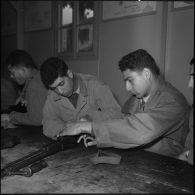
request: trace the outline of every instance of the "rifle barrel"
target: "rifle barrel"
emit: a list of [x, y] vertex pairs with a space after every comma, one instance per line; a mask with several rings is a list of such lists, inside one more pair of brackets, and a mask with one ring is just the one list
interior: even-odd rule
[[7, 165], [2, 169], [1, 170], [1, 178], [5, 177], [6, 176], [13, 175], [13, 173], [19, 171], [20, 169], [25, 167], [31, 164], [48, 156], [56, 153], [65, 149], [71, 148], [77, 145], [77, 142], [78, 136], [62, 136], [64, 137], [59, 137], [59, 139], [45, 146], [41, 149], [37, 151], [31, 153], [17, 160], [12, 162]]

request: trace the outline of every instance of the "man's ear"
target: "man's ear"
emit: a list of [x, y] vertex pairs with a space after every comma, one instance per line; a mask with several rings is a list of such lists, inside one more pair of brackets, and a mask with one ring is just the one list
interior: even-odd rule
[[27, 67], [21, 66], [20, 68], [21, 72], [22, 70], [24, 74], [27, 75], [29, 74], [29, 69]]
[[72, 79], [73, 78], [73, 74], [71, 70], [68, 69], [67, 74], [68, 77]]
[[150, 69], [146, 68], [144, 68], [143, 71], [143, 73], [146, 79], [150, 80], [151, 76], [151, 72]]

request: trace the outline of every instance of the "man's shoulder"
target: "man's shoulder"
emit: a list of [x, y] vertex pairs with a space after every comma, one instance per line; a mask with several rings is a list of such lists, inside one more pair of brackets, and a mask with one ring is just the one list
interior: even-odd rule
[[168, 99], [166, 100], [170, 101], [168, 100], [174, 100], [176, 102], [180, 103], [182, 105], [188, 105], [187, 101], [185, 97], [177, 88], [173, 86], [170, 82], [164, 81], [163, 86], [161, 89], [161, 97], [162, 95], [164, 100]]
[[34, 86], [38, 86], [36, 85], [40, 86], [40, 83], [42, 87], [43, 85], [41, 78], [40, 71], [36, 71], [38, 72], [34, 72], [36, 73], [34, 74], [32, 79], [30, 81], [29, 85]]
[[61, 99], [61, 96], [57, 94], [53, 91], [52, 90], [48, 90], [47, 93], [47, 101], [50, 102], [55, 102], [57, 100]]

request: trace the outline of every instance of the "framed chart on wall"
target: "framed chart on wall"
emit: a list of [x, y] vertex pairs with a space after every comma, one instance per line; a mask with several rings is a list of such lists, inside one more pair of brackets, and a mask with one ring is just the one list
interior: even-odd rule
[[103, 1], [102, 4], [102, 19], [104, 20], [108, 20], [125, 17], [130, 16], [134, 16], [146, 14], [151, 14], [156, 12], [156, 1]]
[[40, 30], [49, 29], [51, 26], [51, 1], [24, 1], [24, 31], [27, 32]]
[[78, 41], [77, 48], [77, 52], [92, 52], [93, 50], [93, 25], [91, 24], [86, 24], [88, 25], [83, 25], [79, 26], [77, 38], [78, 39], [77, 43]]
[[192, 8], [194, 5], [194, 1], [173, 1], [172, 4], [172, 10], [179, 10], [188, 8]]

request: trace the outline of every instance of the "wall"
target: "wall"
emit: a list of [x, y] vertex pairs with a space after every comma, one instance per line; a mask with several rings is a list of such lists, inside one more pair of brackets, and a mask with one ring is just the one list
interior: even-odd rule
[[5, 1], [1, 1], [1, 25], [2, 23], [1, 30], [1, 77], [8, 78], [9, 78], [9, 76], [7, 68], [5, 65], [5, 59], [8, 54], [13, 50], [17, 48], [17, 42], [16, 27], [17, 26], [13, 25], [17, 23], [16, 17], [17, 19], [17, 13], [14, 7], [9, 3]]
[[[146, 49], [155, 59], [165, 77], [169, 81], [184, 94], [189, 102], [192, 102], [191, 94], [187, 88], [188, 74], [189, 69], [188, 64], [193, 55], [194, 31], [194, 9], [195, 8], [175, 11], [171, 11], [171, 2], [165, 2], [161, 1], [157, 3], [157, 11], [155, 14], [142, 16], [130, 17], [106, 21], [102, 21], [101, 16], [101, 9], [99, 14], [100, 18], [99, 29], [99, 35], [100, 39], [99, 44], [99, 54], [98, 59], [72, 60], [67, 61], [71, 69], [75, 71], [96, 75], [110, 86], [121, 105], [129, 96], [125, 90], [124, 82], [121, 74], [118, 68], [118, 62], [121, 58], [123, 56], [130, 52], [139, 48]], [[38, 65], [42, 63], [44, 59], [53, 55], [54, 55], [54, 51], [53, 34], [52, 29], [48, 30], [24, 33], [24, 47], [34, 58]], [[101, 8], [102, 1], [99, 1], [99, 8]]]
[[40, 30], [42, 31], [27, 32], [25, 33], [24, 40], [24, 47], [32, 56], [35, 61], [35, 62], [37, 65], [39, 69], [41, 64], [46, 58], [53, 56], [54, 54], [53, 47], [54, 49], [54, 42], [51, 40], [53, 40], [52, 31], [44, 30]]
[[168, 81], [169, 81], [184, 94], [190, 104], [192, 103], [192, 95], [187, 86], [189, 74], [189, 67], [188, 65], [193, 55], [194, 49], [194, 8], [174, 11], [171, 10], [172, 2], [157, 2], [157, 10], [156, 14], [137, 17], [132, 17], [106, 21], [102, 21], [100, 18], [99, 35], [100, 39], [99, 52], [99, 59], [96, 61], [84, 61], [80, 62], [70, 61], [71, 67], [73, 70], [95, 74], [97, 73], [100, 79], [109, 84], [120, 104], [123, 104], [129, 96], [125, 90], [125, 88], [120, 71], [118, 69], [118, 62], [122, 56], [130, 52], [139, 48], [144, 48], [153, 56], [160, 68], [162, 73]]
[[[128, 17], [119, 19], [104, 21], [100, 18], [99, 33], [99, 56], [98, 60], [88, 61], [90, 60], [82, 61], [68, 61], [72, 69], [79, 72], [84, 72], [96, 75], [110, 86], [115, 96], [121, 105], [124, 103], [129, 96], [125, 89], [124, 82], [120, 71], [118, 68], [118, 62], [123, 55], [125, 55], [131, 51], [141, 48], [145, 49], [152, 54], [160, 67], [161, 71], [164, 72], [164, 65], [161, 61], [162, 45], [162, 38], [161, 40], [163, 29], [162, 31], [163, 23], [163, 3], [157, 3], [157, 11], [155, 14], [143, 16], [133, 17]], [[99, 15], [102, 16], [101, 9], [102, 5], [100, 1], [99, 5], [100, 11]]]
[[[163, 72], [163, 64], [160, 64], [161, 47], [162, 17], [162, 4], [161, 2], [157, 4], [157, 13], [155, 14], [143, 16], [133, 17], [124, 18], [110, 21], [106, 21], [101, 23], [100, 34], [101, 41], [100, 42], [100, 78], [106, 82], [110, 85], [120, 103], [123, 104], [124, 102], [129, 96], [126, 91], [124, 83], [121, 72], [118, 68], [118, 62], [122, 57], [130, 52], [140, 48], [145, 49], [154, 57], [157, 63]], [[107, 76], [111, 74], [113, 76]]]
[[165, 74], [165, 78], [169, 81], [185, 95], [189, 103], [191, 104], [193, 100], [192, 92], [187, 88], [189, 75], [189, 63], [194, 55], [194, 9], [188, 9], [178, 10], [172, 11], [171, 6], [171, 4], [169, 4], [168, 20], [167, 25], [167, 38], [166, 59]]

